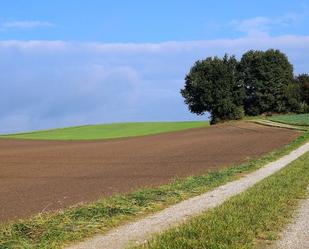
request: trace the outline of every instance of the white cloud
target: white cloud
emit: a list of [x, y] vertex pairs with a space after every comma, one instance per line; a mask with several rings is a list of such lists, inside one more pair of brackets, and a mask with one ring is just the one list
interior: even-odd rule
[[23, 21], [12, 21], [4, 22], [1, 24], [1, 28], [4, 29], [28, 29], [44, 27], [53, 27], [54, 25], [53, 23], [44, 21], [33, 21], [25, 20]]
[[262, 37], [247, 37], [232, 39], [219, 39], [211, 40], [189, 41], [173, 41], [158, 43], [106, 43], [90, 42], [84, 43], [60, 41], [18, 41], [14, 40], [0, 41], [0, 49], [13, 49], [24, 53], [35, 54], [39, 53], [44, 54], [51, 52], [52, 53], [65, 54], [75, 54], [104, 55], [110, 56], [115, 54], [120, 55], [124, 55], [123, 59], [132, 54], [136, 55], [153, 54], [158, 56], [166, 54], [168, 56], [172, 54], [186, 53], [194, 55], [194, 52], [199, 52], [204, 50], [206, 54], [224, 54], [225, 52], [234, 53], [248, 49], [259, 49], [276, 48], [284, 49], [288, 47], [293, 47], [295, 50], [298, 47], [308, 48], [309, 44], [309, 36], [283, 35], [284, 36], [270, 37], [272, 36]]
[[255, 37], [260, 37], [258, 36], [264, 37], [270, 35], [270, 33], [274, 28], [279, 27], [283, 28], [286, 27], [290, 27], [300, 22], [307, 14], [306, 12], [302, 13], [289, 13], [281, 17], [272, 18], [260, 16], [252, 18], [240, 20], [231, 20], [230, 24], [235, 30], [240, 31], [244, 33], [248, 36]]
[[256, 17], [254, 18], [247, 19], [241, 20], [233, 20], [230, 24], [235, 27], [236, 30], [246, 33], [249, 36], [267, 36], [269, 32], [270, 28], [270, 24], [272, 23], [272, 20], [268, 18], [264, 17]]
[[59, 52], [64, 53], [70, 51], [73, 47], [73, 43], [69, 43], [64, 41], [58, 40], [48, 41], [33, 40], [29, 41], [9, 40], [0, 41], [0, 48], [9, 50], [11, 49], [15, 49], [22, 52], [31, 54], [44, 53], [50, 53], [48, 52], [54, 53]]
[[130, 44], [120, 43], [109, 44], [101, 43], [85, 43], [58, 41], [0, 41], [0, 104], [0, 132], [5, 132], [91, 123], [123, 121], [176, 120], [188, 120], [198, 118], [189, 113], [179, 92], [184, 83], [184, 77], [194, 62], [207, 56], [222, 55], [226, 52], [240, 57], [242, 53], [249, 49], [259, 49], [278, 48], [287, 54], [297, 73], [304, 72], [309, 69], [309, 36], [283, 36], [273, 37], [247, 37], [235, 39], [228, 39], [178, 42], [174, 41], [159, 43]]

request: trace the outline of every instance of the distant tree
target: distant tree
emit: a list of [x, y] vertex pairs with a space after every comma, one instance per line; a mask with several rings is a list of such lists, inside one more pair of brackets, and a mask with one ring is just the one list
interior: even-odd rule
[[303, 101], [309, 105], [309, 75], [307, 74], [301, 74], [296, 77], [297, 84], [298, 83], [300, 85], [301, 93], [301, 97], [302, 101]]
[[287, 56], [278, 50], [270, 49], [266, 51], [251, 50], [243, 54], [240, 62], [236, 61], [235, 56], [230, 56], [226, 55], [222, 58], [214, 57], [209, 57], [204, 60], [197, 61], [186, 76], [185, 81], [185, 86], [181, 93], [190, 111], [199, 115], [209, 112], [211, 115], [211, 123], [216, 123], [224, 120], [237, 119], [241, 118], [244, 114], [251, 115], [259, 115], [265, 113], [273, 112], [277, 113], [292, 112], [302, 113], [309, 112], [309, 74], [302, 74], [294, 78], [293, 73], [293, 67], [288, 60]]
[[243, 106], [244, 90], [242, 85], [239, 80], [238, 69], [237, 71], [238, 63], [234, 56], [225, 55], [222, 59], [217, 57], [209, 57], [204, 60], [198, 61], [196, 62], [185, 79], [185, 87], [181, 91], [182, 96], [185, 98], [185, 102], [191, 112], [201, 115], [208, 111], [211, 115], [211, 123], [216, 123], [222, 120], [237, 119], [242, 118], [244, 114]]
[[295, 81], [294, 81], [285, 86], [284, 90], [284, 94], [285, 100], [287, 104], [286, 110], [290, 112], [301, 112], [301, 93], [300, 85]]
[[244, 102], [244, 108], [247, 115], [258, 115], [267, 112], [285, 112], [289, 111], [289, 104], [285, 94], [286, 89], [293, 81], [293, 67], [289, 62], [287, 56], [278, 50], [271, 49], [266, 51], [258, 51], [250, 50], [243, 55], [241, 59], [239, 68], [241, 77], [243, 81], [246, 93], [246, 96]]
[[309, 75], [307, 74], [301, 74], [296, 77], [296, 82], [298, 85], [300, 90], [300, 94], [301, 108], [300, 112], [309, 112]]

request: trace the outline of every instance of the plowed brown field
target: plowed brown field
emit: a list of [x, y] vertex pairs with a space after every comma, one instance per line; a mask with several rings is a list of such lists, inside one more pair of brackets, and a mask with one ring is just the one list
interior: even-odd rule
[[293, 139], [298, 136], [298, 132], [286, 129], [274, 128], [246, 122], [240, 122], [213, 126], [209, 127], [142, 137], [95, 141], [66, 141], [36, 141], [0, 139], [0, 222], [28, 216], [44, 211], [60, 209], [77, 203], [90, 201], [119, 192], [127, 192], [142, 186], [154, 186], [169, 182], [172, 178], [204, 173], [208, 170], [243, 161], [249, 157], [256, 157], [288, 143]]

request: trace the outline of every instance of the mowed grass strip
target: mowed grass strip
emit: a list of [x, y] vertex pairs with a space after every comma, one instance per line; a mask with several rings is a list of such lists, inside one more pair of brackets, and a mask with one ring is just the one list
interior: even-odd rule
[[276, 239], [279, 232], [290, 219], [300, 199], [306, 197], [309, 180], [309, 153], [307, 153], [276, 174], [264, 180], [245, 192], [232, 198], [220, 206], [194, 218], [189, 222], [155, 237], [146, 244], [142, 246], [133, 248], [156, 249], [162, 248], [167, 249], [198, 249], [202, 248], [213, 249], [231, 249], [268, 248], [269, 241]]
[[0, 249], [17, 248], [61, 248], [64, 244], [79, 241], [98, 233], [104, 233], [112, 228], [125, 222], [143, 217], [147, 214], [155, 212], [183, 200], [200, 194], [212, 189], [229, 181], [239, 178], [242, 174], [250, 172], [261, 167], [267, 163], [277, 159], [303, 144], [309, 140], [309, 131], [301, 135], [288, 145], [272, 152], [258, 159], [252, 159], [240, 165], [228, 167], [224, 169], [206, 173], [200, 176], [194, 176], [183, 179], [175, 180], [169, 184], [156, 188], [142, 189], [126, 195], [118, 195], [102, 199], [92, 203], [74, 207], [58, 212], [41, 214], [28, 219], [16, 221], [0, 225]]
[[157, 134], [166, 132], [179, 131], [188, 129], [204, 127], [209, 125], [209, 122], [205, 121], [190, 121], [186, 122], [148, 122], [126, 123], [118, 123], [108, 124], [92, 125], [80, 126], [57, 129], [30, 132], [28, 133], [21, 133], [15, 134], [1, 135], [0, 138], [32, 139], [47, 140], [88, 140], [107, 139], [127, 137], [131, 137]]
[[309, 113], [305, 114], [298, 114], [280, 115], [273, 116], [269, 118], [268, 119], [272, 121], [288, 124], [295, 125], [309, 126]]

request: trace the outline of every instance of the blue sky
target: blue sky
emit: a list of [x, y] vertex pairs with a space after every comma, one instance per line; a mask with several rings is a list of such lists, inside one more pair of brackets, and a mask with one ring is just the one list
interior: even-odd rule
[[295, 73], [309, 72], [309, 1], [251, 1], [229, 0], [205, 1], [197, 0], [185, 1], [177, 0], [138, 1], [70, 0], [30, 1], [5, 0], [1, 2], [0, 15], [0, 114], [0, 133], [93, 123], [131, 121], [190, 120], [206, 119], [189, 113], [178, 91], [184, 84], [184, 77], [195, 60], [226, 53], [240, 55], [248, 49], [259, 49], [278, 48], [287, 54], [294, 66]]
[[268, 18], [271, 23], [265, 25], [271, 26], [270, 34], [279, 35], [290, 33], [301, 35], [307, 35], [308, 11], [309, 7], [307, 1], [296, 1], [268, 0], [255, 1], [235, 0], [231, 1], [227, 0], [208, 1], [202, 0], [167, 0], [148, 1], [138, 0], [91, 0], [87, 1], [81, 0], [49, 0], [45, 1], [33, 0], [22, 1], [5, 0], [1, 2], [0, 21], [4, 22], [28, 21], [37, 22], [37, 28], [9, 28], [1, 34], [2, 39], [33, 40], [31, 39], [83, 41], [118, 42], [158, 42], [174, 40], [181, 41], [226, 38], [236, 38], [243, 35], [243, 31], [236, 28], [232, 21], [240, 22], [244, 20], [260, 17]]

